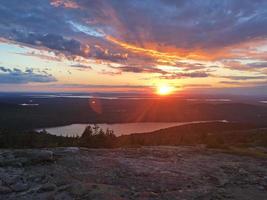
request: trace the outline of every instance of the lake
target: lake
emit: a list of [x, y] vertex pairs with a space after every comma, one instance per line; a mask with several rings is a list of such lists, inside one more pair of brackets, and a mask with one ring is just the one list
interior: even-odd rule
[[[141, 133], [155, 131], [157, 130], [171, 127], [176, 126], [188, 124], [199, 123], [210, 122], [212, 121], [194, 121], [192, 122], [166, 122], [168, 123], [162, 122], [148, 122], [132, 123], [128, 123], [102, 124], [98, 124], [98, 126], [104, 130], [108, 128], [113, 130], [115, 135], [117, 136], [124, 135], [128, 135], [134, 133]], [[45, 129], [48, 133], [59, 136], [81, 136], [85, 128], [89, 125], [94, 125], [92, 124], [71, 124], [73, 125], [62, 126], [58, 127], [46, 128]], [[222, 120], [215, 120], [217, 121], [226, 122], [228, 121]], [[44, 129], [40, 129], [36, 131], [39, 131]]]

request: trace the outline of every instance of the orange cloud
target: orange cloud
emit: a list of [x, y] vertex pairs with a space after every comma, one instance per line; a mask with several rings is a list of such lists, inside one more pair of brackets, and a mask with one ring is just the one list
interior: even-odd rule
[[133, 53], [145, 55], [149, 56], [155, 59], [158, 63], [165, 64], [175, 63], [178, 60], [192, 60], [209, 61], [213, 61], [217, 59], [219, 57], [229, 57], [228, 48], [226, 52], [224, 49], [218, 50], [219, 49], [213, 50], [213, 52], [212, 53], [199, 48], [200, 49], [179, 49], [175, 47], [169, 46], [163, 46], [156, 42], [144, 42], [143, 47], [142, 47], [122, 41], [115, 38], [111, 36], [105, 36], [108, 41], [113, 43]]
[[111, 36], [106, 36], [106, 39], [111, 42], [116, 44], [123, 48], [132, 51], [130, 52], [139, 53], [143, 53], [149, 55], [153, 57], [163, 58], [174, 59], [178, 57], [183, 58], [179, 55], [176, 54], [178, 54], [177, 52], [174, 54], [173, 55], [166, 52], [161, 52], [153, 49], [158, 45], [153, 43], [150, 44], [146, 43], [146, 46], [150, 46], [152, 48], [145, 48], [139, 47], [135, 45], [121, 41]]

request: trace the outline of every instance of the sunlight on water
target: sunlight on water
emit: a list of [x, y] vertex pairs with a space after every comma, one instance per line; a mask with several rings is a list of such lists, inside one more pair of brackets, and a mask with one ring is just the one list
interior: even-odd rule
[[[98, 126], [104, 130], [108, 128], [113, 130], [115, 135], [117, 136], [124, 135], [128, 135], [134, 133], [141, 133], [155, 131], [161, 129], [187, 124], [210, 122], [208, 121], [194, 121], [192, 122], [171, 122], [169, 123], [155, 122], [132, 123], [128, 123], [106, 124], [98, 124]], [[71, 125], [58, 127], [46, 128], [45, 130], [49, 133], [54, 135], [63, 136], [81, 136], [86, 126], [91, 125], [93, 126], [93, 124], [73, 124]], [[224, 120], [219, 120], [217, 121], [224, 122], [228, 122]], [[39, 131], [43, 129], [38, 130]]]

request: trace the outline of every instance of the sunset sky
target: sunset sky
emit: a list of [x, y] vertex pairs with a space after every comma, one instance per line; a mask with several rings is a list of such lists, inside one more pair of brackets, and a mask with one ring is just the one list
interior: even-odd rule
[[267, 0], [261, 0], [24, 0], [1, 0], [0, 5], [0, 91], [97, 92], [150, 92], [161, 85], [168, 85], [174, 88], [177, 93], [181, 91], [244, 94], [267, 94]]

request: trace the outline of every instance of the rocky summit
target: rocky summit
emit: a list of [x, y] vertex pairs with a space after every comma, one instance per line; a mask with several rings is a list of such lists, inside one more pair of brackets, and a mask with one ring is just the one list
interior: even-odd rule
[[267, 159], [233, 155], [198, 147], [161, 147], [151, 147], [116, 149], [57, 148], [51, 149], [0, 150], [0, 199], [10, 200], [39, 199], [37, 200], [48, 199], [64, 200], [73, 199], [108, 200], [126, 200], [130, 199], [143, 200], [173, 200], [177, 199], [192, 200], [211, 200], [224, 199], [247, 200], [262, 200], [267, 199]]

